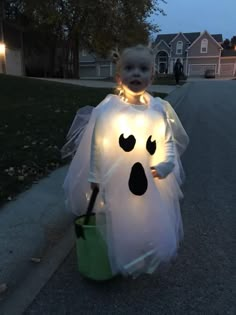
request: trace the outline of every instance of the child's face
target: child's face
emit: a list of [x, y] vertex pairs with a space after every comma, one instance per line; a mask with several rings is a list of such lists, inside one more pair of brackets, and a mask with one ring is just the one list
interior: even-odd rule
[[134, 94], [139, 94], [143, 93], [150, 83], [151, 83], [153, 75], [153, 68], [152, 59], [148, 52], [144, 51], [136, 51], [134, 50], [127, 53], [121, 60], [120, 73], [118, 76], [118, 83], [122, 84], [122, 86], [130, 92]]

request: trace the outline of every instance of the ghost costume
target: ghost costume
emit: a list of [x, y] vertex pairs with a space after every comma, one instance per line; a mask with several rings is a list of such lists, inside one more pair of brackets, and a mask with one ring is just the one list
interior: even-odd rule
[[[147, 93], [145, 97], [148, 101], [148, 105], [136, 105], [128, 104], [117, 95], [108, 95], [90, 114], [89, 109], [85, 116], [90, 118], [86, 122], [86, 126], [78, 128], [78, 117], [82, 113], [78, 113], [69, 133], [74, 146], [77, 148], [64, 183], [67, 208], [77, 215], [85, 214], [91, 191], [90, 182], [99, 183], [99, 195], [95, 204], [96, 222], [97, 226], [106, 241], [111, 267], [114, 274], [130, 275], [135, 277], [143, 273], [153, 273], [160, 264], [169, 261], [176, 253], [179, 243], [183, 236], [183, 232], [179, 201], [182, 196], [180, 188], [183, 178], [183, 172], [180, 160], [180, 156], [188, 144], [188, 138], [176, 114], [169, 104], [159, 98], [154, 98]], [[164, 179], [153, 178], [151, 168], [155, 169]]]

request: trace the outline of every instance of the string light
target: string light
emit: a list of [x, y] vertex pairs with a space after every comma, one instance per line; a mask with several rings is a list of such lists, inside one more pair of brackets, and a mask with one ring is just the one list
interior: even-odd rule
[[[117, 89], [118, 96], [120, 96], [121, 100], [125, 102], [125, 103], [129, 103], [128, 99], [125, 95], [125, 91], [123, 87], [120, 85], [121, 86], [117, 86], [116, 91]], [[141, 105], [146, 105], [148, 104], [148, 100], [146, 99], [144, 95], [146, 93], [144, 92], [143, 94], [139, 96], [139, 101]]]

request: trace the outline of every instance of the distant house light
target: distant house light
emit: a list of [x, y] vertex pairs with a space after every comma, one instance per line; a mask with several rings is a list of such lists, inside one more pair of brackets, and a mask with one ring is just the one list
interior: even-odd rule
[[0, 55], [4, 55], [5, 57], [5, 53], [6, 47], [4, 43], [0, 43]]

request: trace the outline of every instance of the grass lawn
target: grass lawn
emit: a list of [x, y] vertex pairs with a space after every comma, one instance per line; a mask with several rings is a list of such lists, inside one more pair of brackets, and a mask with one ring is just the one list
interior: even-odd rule
[[[0, 89], [1, 93], [0, 110], [0, 142], [1, 146], [0, 157], [0, 205], [13, 199], [16, 195], [25, 190], [41, 178], [46, 176], [53, 170], [68, 162], [61, 159], [60, 150], [64, 143], [67, 132], [78, 108], [87, 105], [96, 105], [109, 93], [113, 93], [113, 89], [90, 88], [26, 78], [13, 77], [13, 76], [0, 75]], [[165, 94], [157, 94], [161, 97], [165, 97]]]

